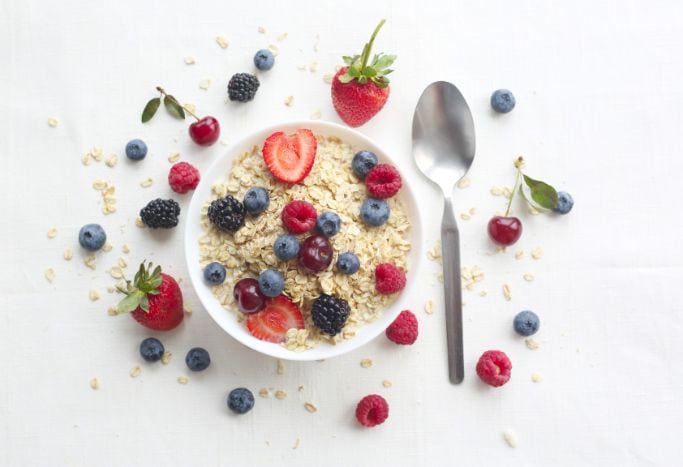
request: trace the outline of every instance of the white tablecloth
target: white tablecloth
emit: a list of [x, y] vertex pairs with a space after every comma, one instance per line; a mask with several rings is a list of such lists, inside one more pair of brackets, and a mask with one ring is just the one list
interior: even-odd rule
[[[188, 465], [421, 465], [563, 465], [677, 465], [681, 460], [680, 422], [683, 417], [682, 310], [679, 291], [682, 274], [680, 194], [683, 87], [681, 4], [673, 1], [475, 2], [343, 2], [24, 1], [6, 0], [0, 4], [0, 188], [3, 194], [0, 210], [0, 356], [0, 464], [53, 466]], [[399, 55], [386, 109], [361, 129], [400, 160], [424, 202], [425, 249], [437, 241], [441, 209], [437, 191], [410, 168], [410, 131], [413, 109], [420, 91], [430, 82], [442, 78], [457, 83], [472, 107], [477, 131], [477, 153], [469, 188], [455, 191], [456, 214], [476, 207], [472, 220], [461, 221], [463, 265], [481, 267], [486, 279], [465, 296], [466, 381], [453, 387], [447, 381], [442, 296], [437, 264], [426, 259], [419, 293], [410, 299], [420, 322], [420, 338], [413, 347], [399, 348], [382, 337], [352, 354], [320, 363], [286, 363], [284, 375], [276, 375], [276, 361], [243, 348], [217, 327], [200, 306], [187, 280], [181, 286], [193, 313], [178, 331], [161, 336], [174, 357], [168, 366], [143, 364], [136, 347], [148, 332], [129, 318], [106, 315], [116, 297], [106, 292], [111, 268], [128, 242], [131, 267], [143, 259], [158, 261], [172, 274], [187, 279], [180, 230], [160, 236], [134, 226], [137, 210], [152, 197], [171, 195], [165, 179], [172, 152], [204, 170], [226, 146], [198, 149], [186, 137], [186, 125], [160, 113], [150, 125], [139, 124], [140, 109], [158, 84], [220, 120], [228, 143], [260, 127], [321, 112], [322, 119], [337, 121], [324, 79], [346, 53], [358, 52], [379, 18], [388, 18], [375, 47]], [[493, 255], [484, 230], [490, 215], [504, 209], [504, 199], [490, 195], [491, 187], [512, 184], [512, 158], [524, 154], [528, 173], [573, 193], [577, 206], [569, 216], [531, 216], [520, 203], [514, 205], [526, 228], [520, 242], [506, 253]], [[280, 48], [273, 71], [263, 75], [256, 101], [243, 106], [226, 103], [226, 83], [232, 73], [252, 70], [253, 52], [272, 43]], [[513, 362], [512, 380], [500, 390], [483, 386], [473, 372], [478, 355], [490, 348], [505, 350]], [[81, 224], [100, 221], [109, 233], [114, 251], [98, 254], [96, 271], [85, 267], [76, 239]], [[257, 398], [255, 411], [241, 419], [230, 415], [225, 405], [226, 391], [237, 386], [286, 390], [286, 400]], [[357, 401], [367, 393], [383, 394], [392, 406], [388, 422], [373, 430], [359, 429], [352, 414]], [[511, 318], [521, 309], [533, 309], [541, 316], [540, 348], [531, 351], [512, 331]], [[183, 356], [190, 346], [204, 346], [212, 353], [212, 367], [181, 386], [175, 378], [187, 374]], [[487, 103], [492, 90], [512, 88], [519, 104], [510, 115], [494, 116]], [[118, 213], [102, 216], [100, 194], [90, 187], [97, 177], [115, 183]], [[122, 160], [124, 143], [137, 136], [148, 142], [151, 152], [143, 164], [131, 165]], [[112, 169], [102, 162], [83, 167], [79, 158], [95, 145], [120, 157]], [[518, 438], [514, 449], [502, 438], [507, 430]], [[422, 311], [428, 298], [436, 303], [433, 316]], [[500, 289], [510, 283], [513, 298], [506, 302]], [[76, 251], [71, 263], [61, 259], [65, 248]], [[224, 50], [214, 40], [224, 34], [231, 44]], [[302, 408], [307, 400], [320, 408], [314, 415]], [[89, 290], [98, 288], [103, 298], [92, 303]], [[52, 284], [43, 277], [49, 267], [57, 274]], [[133, 380], [128, 371], [140, 364], [142, 374]], [[529, 255], [538, 246], [545, 252], [539, 261]], [[138, 186], [148, 176], [155, 180], [149, 189]], [[51, 225], [59, 230], [54, 240], [45, 235]], [[362, 358], [372, 358], [372, 368], [360, 368]], [[202, 79], [212, 80], [208, 91], [198, 88]], [[99, 378], [100, 390], [89, 388], [91, 378]], [[47, 117], [57, 117], [59, 126], [48, 127]]]

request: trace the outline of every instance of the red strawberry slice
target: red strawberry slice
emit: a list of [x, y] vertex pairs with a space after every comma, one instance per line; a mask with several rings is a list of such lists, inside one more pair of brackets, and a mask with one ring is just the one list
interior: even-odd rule
[[304, 321], [300, 309], [289, 298], [283, 295], [268, 299], [264, 309], [256, 313], [250, 314], [247, 318], [246, 324], [249, 331], [253, 336], [261, 340], [276, 343], [280, 343], [284, 341], [287, 330], [293, 328], [300, 329], [304, 329]]
[[303, 180], [310, 172], [314, 162], [317, 149], [317, 141], [310, 129], [298, 129], [294, 135], [287, 135], [282, 132], [275, 132], [265, 140], [262, 151], [265, 163], [273, 176], [282, 181], [289, 183], [297, 183]]

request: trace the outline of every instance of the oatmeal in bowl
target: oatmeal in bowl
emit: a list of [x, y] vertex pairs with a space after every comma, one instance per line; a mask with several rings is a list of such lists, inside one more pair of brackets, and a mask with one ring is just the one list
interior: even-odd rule
[[407, 182], [391, 159], [373, 143], [358, 132], [333, 124], [321, 122], [299, 122], [265, 129], [247, 138], [214, 163], [195, 192], [189, 209], [186, 240], [187, 259], [192, 282], [203, 304], [215, 320], [230, 334], [244, 344], [266, 354], [292, 360], [315, 360], [345, 353], [365, 343], [383, 331], [403, 309], [411, 307], [410, 292], [419, 259], [419, 224], [415, 202]]

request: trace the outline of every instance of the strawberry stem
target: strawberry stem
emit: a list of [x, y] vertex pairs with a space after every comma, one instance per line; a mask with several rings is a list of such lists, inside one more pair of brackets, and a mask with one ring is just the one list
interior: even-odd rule
[[386, 20], [382, 19], [375, 29], [368, 43], [365, 44], [362, 55], [361, 70], [361, 74], [366, 67], [374, 41], [379, 31], [384, 24]]

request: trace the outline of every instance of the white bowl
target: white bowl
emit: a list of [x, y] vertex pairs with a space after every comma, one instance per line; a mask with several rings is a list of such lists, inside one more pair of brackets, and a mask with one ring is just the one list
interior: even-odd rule
[[360, 325], [355, 336], [336, 345], [321, 342], [314, 348], [301, 352], [293, 352], [278, 344], [262, 341], [252, 336], [244, 324], [237, 321], [235, 312], [223, 308], [208, 286], [204, 282], [199, 260], [198, 240], [203, 233], [200, 223], [200, 210], [205, 201], [211, 197], [211, 187], [215, 182], [224, 181], [235, 157], [251, 149], [254, 145], [261, 146], [266, 138], [275, 131], [282, 131], [292, 133], [299, 128], [310, 128], [315, 135], [334, 136], [349, 144], [356, 150], [366, 149], [375, 153], [381, 162], [391, 163], [401, 170], [388, 154], [370, 139], [358, 132], [336, 124], [318, 121], [301, 121], [286, 123], [266, 128], [247, 136], [227, 150], [223, 155], [217, 158], [208, 170], [204, 173], [198, 186], [195, 190], [186, 215], [185, 252], [191, 282], [200, 300], [213, 319], [231, 336], [248, 347], [262, 353], [281, 359], [305, 361], [325, 359], [349, 352], [365, 344], [383, 332], [395, 319], [402, 310], [408, 308], [407, 303], [417, 281], [422, 241], [419, 216], [415, 196], [405, 177], [403, 177], [403, 187], [398, 195], [404, 204], [411, 224], [409, 232], [412, 247], [408, 259], [407, 285], [392, 304], [381, 312], [380, 316], [373, 322]]

